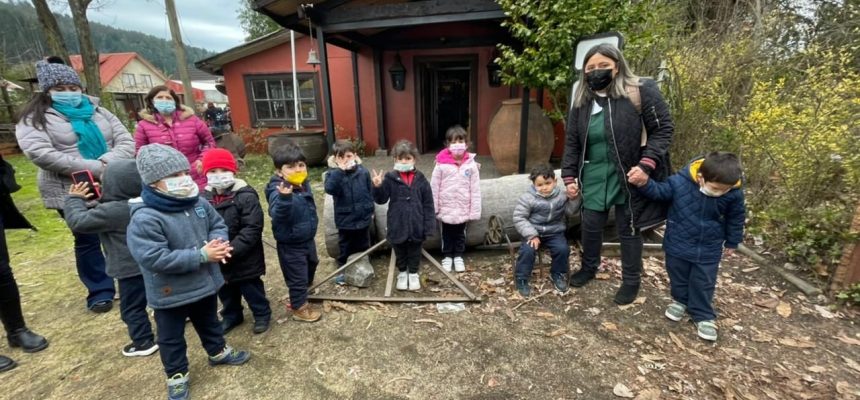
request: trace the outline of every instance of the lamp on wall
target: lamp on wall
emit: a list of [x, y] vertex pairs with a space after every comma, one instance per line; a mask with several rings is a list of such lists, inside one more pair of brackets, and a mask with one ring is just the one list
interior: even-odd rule
[[316, 50], [312, 49], [310, 49], [308, 55], [307, 64], [311, 65], [311, 66], [315, 67], [321, 63], [321, 62], [318, 57], [317, 54]]
[[403, 91], [405, 88], [405, 80], [406, 70], [400, 59], [399, 53], [397, 53], [393, 65], [389, 68], [389, 72], [391, 77], [393, 89], [397, 91]]
[[493, 87], [497, 87], [501, 86], [502, 82], [502, 70], [501, 66], [497, 63], [498, 53], [494, 50], [491, 56], [491, 58], [486, 67], [488, 74], [488, 82], [489, 86]]

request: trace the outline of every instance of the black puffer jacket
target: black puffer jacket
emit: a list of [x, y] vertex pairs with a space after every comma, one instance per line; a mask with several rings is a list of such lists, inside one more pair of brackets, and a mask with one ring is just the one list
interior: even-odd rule
[[[626, 182], [626, 176], [632, 167], [639, 165], [642, 158], [649, 158], [657, 162], [654, 171], [644, 167], [652, 179], [663, 181], [672, 173], [668, 150], [672, 140], [674, 125], [668, 108], [655, 82], [650, 79], [642, 79], [640, 89], [642, 115], [627, 97], [618, 99], [597, 97], [596, 100], [606, 112], [605, 126], [611, 157], [615, 163], [619, 178]], [[569, 112], [566, 128], [566, 138], [562, 164], [562, 178], [577, 178], [581, 181], [582, 165], [586, 150], [587, 129], [591, 114], [593, 102], [573, 109]], [[651, 201], [638, 192], [634, 186], [627, 184], [624, 189], [633, 219], [633, 225], [638, 228], [649, 228], [666, 220], [667, 207], [665, 203]], [[640, 147], [643, 121], [648, 135], [646, 147]]]
[[[10, 194], [17, 191], [21, 188], [17, 183], [14, 176], [15, 171], [11, 164], [4, 160], [0, 154], [0, 213], [2, 213], [2, 221], [0, 221], [0, 229], [35, 229], [18, 210], [15, 205]], [[1, 244], [5, 247], [5, 242]]]
[[226, 264], [220, 264], [222, 274], [227, 282], [239, 281], [258, 277], [265, 274], [266, 268], [262, 238], [264, 216], [257, 192], [244, 181], [238, 178], [231, 189], [218, 197], [219, 203], [215, 204], [215, 194], [209, 187], [202, 195], [208, 200], [223, 219], [228, 228], [228, 232], [230, 243], [233, 248], [232, 256]]
[[408, 241], [421, 242], [434, 234], [436, 221], [432, 190], [428, 180], [421, 172], [416, 170], [411, 185], [403, 181], [399, 172], [393, 170], [385, 174], [382, 186], [373, 188], [373, 197], [377, 204], [384, 204], [388, 201], [387, 222], [387, 232], [386, 237], [391, 244], [398, 244]]

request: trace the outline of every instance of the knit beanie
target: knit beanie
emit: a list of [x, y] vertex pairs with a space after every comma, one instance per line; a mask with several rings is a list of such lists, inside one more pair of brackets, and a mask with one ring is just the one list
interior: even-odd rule
[[44, 60], [36, 62], [36, 75], [40, 88], [43, 92], [47, 92], [51, 88], [60, 85], [76, 85], [83, 88], [80, 78], [73, 68], [61, 63], [54, 63]]
[[234, 173], [237, 171], [237, 163], [231, 152], [222, 148], [213, 148], [203, 153], [202, 160], [202, 167], [204, 175], [214, 168], [222, 168], [230, 171]]
[[161, 144], [151, 144], [141, 147], [136, 158], [138, 171], [144, 184], [152, 184], [164, 178], [179, 172], [186, 172], [190, 170], [190, 165], [186, 157], [177, 150], [172, 147]]

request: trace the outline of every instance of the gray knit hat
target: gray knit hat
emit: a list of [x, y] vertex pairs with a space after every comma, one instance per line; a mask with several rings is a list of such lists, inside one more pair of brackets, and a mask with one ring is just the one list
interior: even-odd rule
[[58, 85], [76, 85], [83, 88], [80, 78], [73, 68], [61, 63], [54, 63], [43, 60], [36, 63], [36, 76], [41, 90], [47, 92], [49, 89]]
[[144, 184], [152, 184], [164, 178], [179, 172], [186, 172], [190, 170], [190, 165], [186, 157], [177, 150], [172, 147], [160, 144], [150, 144], [141, 147], [136, 158], [138, 171]]

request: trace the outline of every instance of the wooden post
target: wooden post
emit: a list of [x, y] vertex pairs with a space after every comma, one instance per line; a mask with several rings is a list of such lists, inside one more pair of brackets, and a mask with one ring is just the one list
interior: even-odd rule
[[322, 27], [318, 25], [316, 28], [318, 42], [317, 41], [320, 60], [323, 101], [323, 105], [325, 113], [326, 136], [327, 142], [327, 148], [330, 150], [335, 140], [332, 96], [329, 71], [329, 67], [326, 43], [326, 36]]
[[184, 104], [196, 111], [193, 91], [189, 74], [187, 68], [187, 59], [182, 39], [175, 7], [174, 0], [165, 0], [165, 7], [167, 15], [174, 47], [174, 51], [177, 59], [177, 68], [183, 85], [184, 93]]
[[[836, 270], [830, 289], [831, 293], [835, 293], [855, 283], [860, 282], [860, 241], [853, 241], [845, 244], [842, 257], [839, 265]], [[851, 232], [860, 232], [860, 204], [858, 204], [855, 210], [851, 228]]]
[[527, 145], [528, 123], [529, 117], [530, 89], [527, 87], [523, 87], [522, 92], [521, 119], [520, 129], [519, 148], [518, 173], [522, 174], [526, 172]]
[[0, 79], [0, 94], [2, 94], [2, 100], [7, 111], [9, 115], [9, 121], [12, 123], [16, 123], [15, 118], [15, 114], [14, 107], [11, 102], [11, 99], [8, 93], [7, 86], [7, 81], [1, 78]]

